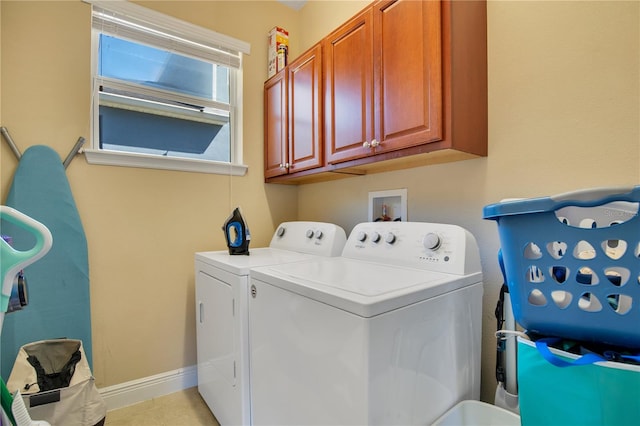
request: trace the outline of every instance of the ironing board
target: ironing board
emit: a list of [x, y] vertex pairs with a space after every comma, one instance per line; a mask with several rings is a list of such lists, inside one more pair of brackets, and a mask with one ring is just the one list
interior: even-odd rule
[[[82, 340], [90, 367], [92, 363], [92, 352], [88, 258], [86, 238], [61, 159], [54, 150], [46, 146], [37, 145], [27, 149], [22, 156], [15, 173], [5, 204], [16, 209], [42, 223], [51, 231], [54, 243], [47, 256], [24, 269], [28, 285], [29, 304], [27, 309], [15, 312], [5, 317], [0, 343], [1, 376], [6, 380], [9, 376], [20, 347], [31, 342], [62, 337]], [[21, 250], [33, 246], [33, 237], [24, 230], [9, 223], [2, 222], [2, 234], [12, 235], [14, 248]]]

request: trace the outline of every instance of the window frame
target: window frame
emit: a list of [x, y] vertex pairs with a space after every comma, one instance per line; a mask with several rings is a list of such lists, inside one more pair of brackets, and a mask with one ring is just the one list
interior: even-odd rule
[[[92, 5], [91, 48], [91, 82], [92, 86], [91, 117], [90, 123], [91, 131], [90, 147], [83, 150], [88, 164], [95, 164], [207, 173], [241, 176], [246, 175], [248, 167], [242, 163], [243, 130], [242, 103], [243, 96], [242, 87], [243, 78], [242, 55], [251, 52], [249, 44], [178, 19], [126, 1], [98, 0], [83, 0]], [[108, 31], [101, 31], [93, 26], [94, 7], [100, 9], [129, 17], [134, 21], [153, 22], [153, 26], [167, 30], [167, 33], [196, 42], [204, 40], [238, 55], [237, 66], [229, 66], [230, 90], [229, 98], [230, 104], [229, 115], [233, 118], [230, 127], [230, 162], [182, 157], [172, 157], [142, 153], [108, 150], [100, 148], [99, 131], [99, 81], [106, 78], [97, 75], [99, 34], [114, 35]], [[178, 49], [173, 49], [155, 43], [156, 47], [182, 54], [186, 54]], [[135, 38], [126, 38], [138, 43]], [[210, 61], [221, 63], [223, 61]]]

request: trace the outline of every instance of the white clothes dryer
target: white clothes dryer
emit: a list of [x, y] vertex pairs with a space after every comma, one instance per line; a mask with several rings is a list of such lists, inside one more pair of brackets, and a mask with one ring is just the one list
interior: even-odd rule
[[197, 370], [199, 392], [221, 425], [251, 425], [250, 403], [248, 321], [247, 302], [250, 271], [253, 267], [303, 261], [319, 257], [340, 255], [346, 240], [346, 234], [341, 227], [327, 222], [283, 222], [276, 230], [268, 247], [250, 249], [250, 255], [229, 255], [228, 251], [200, 252], [195, 254]]
[[249, 300], [252, 404], [253, 425], [353, 425], [430, 424], [459, 401], [480, 398], [481, 313], [483, 288], [479, 252], [474, 238], [467, 230], [455, 225], [406, 222], [375, 222], [358, 224], [350, 234], [341, 257], [325, 258], [257, 268], [251, 272], [251, 296]]

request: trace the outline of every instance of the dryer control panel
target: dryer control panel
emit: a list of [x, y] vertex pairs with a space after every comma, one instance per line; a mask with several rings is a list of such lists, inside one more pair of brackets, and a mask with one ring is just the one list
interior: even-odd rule
[[356, 225], [349, 236], [342, 254], [343, 257], [358, 259], [447, 273], [463, 275], [481, 271], [479, 253], [476, 241], [472, 234], [458, 225], [417, 222], [367, 222]]
[[309, 254], [324, 256], [339, 256], [342, 252], [346, 239], [346, 234], [343, 228], [334, 224], [322, 222], [298, 221], [293, 222], [284, 222], [279, 225], [273, 236], [269, 247]]

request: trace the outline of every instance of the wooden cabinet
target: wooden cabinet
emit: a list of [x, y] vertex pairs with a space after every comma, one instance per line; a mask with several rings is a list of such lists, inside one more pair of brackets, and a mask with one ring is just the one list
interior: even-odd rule
[[428, 143], [442, 139], [442, 74], [440, 1], [408, 1], [390, 1], [378, 2], [373, 6], [374, 18], [374, 72], [376, 132], [375, 138], [380, 144], [371, 148], [376, 154]]
[[[290, 165], [286, 177], [282, 172], [266, 182], [298, 183], [324, 180], [356, 174], [364, 174], [487, 156], [488, 123], [487, 102], [487, 69], [486, 0], [377, 0], [322, 40], [321, 99], [316, 100], [323, 109], [317, 114], [310, 114], [312, 109], [308, 101], [302, 102], [300, 111], [288, 104], [286, 115], [297, 114], [293, 130], [289, 124], [288, 137], [295, 133], [295, 124], [310, 116], [319, 119], [300, 132], [314, 137], [297, 137], [297, 141], [305, 141], [299, 149], [289, 143], [280, 151], [290, 151], [284, 156], [292, 165], [302, 158], [314, 159], [307, 168], [294, 170]], [[277, 132], [272, 127], [270, 135], [265, 131], [266, 140], [277, 140]], [[275, 164], [277, 154], [270, 153], [270, 162]], [[312, 162], [322, 158], [322, 150], [325, 157], [322, 163]], [[289, 80], [288, 91], [296, 90]], [[275, 112], [265, 112], [265, 120]], [[311, 73], [311, 66], [300, 76]], [[311, 132], [317, 122], [321, 127]], [[290, 71], [285, 78], [293, 78]], [[297, 148], [298, 155], [290, 155]], [[265, 84], [265, 100], [268, 95]]]
[[288, 75], [289, 144], [290, 172], [294, 173], [324, 165], [323, 139], [322, 82], [322, 46], [318, 44], [290, 64], [287, 69]]
[[399, 1], [378, 1], [325, 38], [325, 102], [327, 162], [332, 164], [432, 142], [442, 139], [442, 102], [440, 1]]
[[285, 74], [286, 69], [279, 72], [265, 83], [264, 88], [264, 141], [265, 145], [264, 154], [265, 179], [285, 174], [288, 172], [286, 165], [288, 161], [288, 138], [287, 134], [288, 130], [287, 74]]
[[264, 119], [265, 133], [265, 178], [274, 177], [320, 167], [324, 164], [322, 117], [322, 47], [318, 44], [290, 64], [283, 70], [265, 83], [264, 91], [265, 115]]
[[367, 8], [327, 37], [324, 42], [325, 84], [325, 143], [328, 163], [331, 164], [368, 155], [371, 150], [363, 146], [374, 139], [374, 100], [373, 27], [373, 17], [372, 8]]

